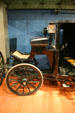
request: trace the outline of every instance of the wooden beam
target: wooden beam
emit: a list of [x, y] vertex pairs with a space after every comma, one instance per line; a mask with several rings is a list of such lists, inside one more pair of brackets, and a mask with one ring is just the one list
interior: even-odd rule
[[14, 1], [10, 0], [2, 0], [8, 5], [8, 9], [75, 9], [75, 1], [73, 0], [12, 0]]

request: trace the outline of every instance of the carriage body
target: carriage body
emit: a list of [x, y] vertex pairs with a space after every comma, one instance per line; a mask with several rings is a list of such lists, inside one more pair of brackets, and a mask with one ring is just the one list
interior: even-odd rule
[[[66, 80], [66, 83], [68, 82], [67, 80], [72, 81], [70, 82], [68, 83], [70, 84], [72, 82], [73, 86], [75, 83], [75, 79], [73, 79], [75, 77], [61, 76], [59, 74], [59, 48], [58, 27], [56, 23], [52, 23], [50, 27], [50, 24], [48, 27], [50, 35], [47, 39], [47, 37], [34, 39], [31, 40], [31, 48], [32, 46], [31, 53], [29, 54], [24, 54], [17, 51], [15, 51], [7, 61], [7, 62], [5, 65], [4, 62], [3, 57], [1, 51], [0, 54], [0, 83], [2, 83], [3, 77], [3, 76], [5, 73], [6, 83], [9, 89], [13, 92], [18, 95], [26, 95], [24, 96], [32, 94], [38, 90], [41, 86], [43, 82], [43, 78], [44, 78], [43, 74], [40, 70], [40, 69], [37, 68], [37, 63], [34, 57], [36, 55], [43, 54], [47, 55], [49, 63], [50, 63], [51, 67], [51, 73], [49, 73], [49, 79], [53, 77], [56, 81], [61, 83], [62, 85]], [[54, 47], [52, 44], [52, 38], [54, 41]], [[51, 26], [52, 30], [50, 32], [50, 28]], [[74, 80], [74, 82], [73, 83], [72, 80]]]

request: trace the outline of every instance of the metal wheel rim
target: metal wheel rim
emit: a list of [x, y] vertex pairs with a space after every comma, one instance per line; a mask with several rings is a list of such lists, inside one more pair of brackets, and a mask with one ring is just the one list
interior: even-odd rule
[[[18, 95], [20, 95], [24, 96], [32, 94], [38, 90], [41, 86], [43, 81], [43, 76], [39, 69], [33, 65], [31, 64], [25, 63], [21, 63], [23, 64], [19, 64], [11, 68], [8, 72], [6, 76], [6, 82], [9, 89], [13, 92]], [[16, 77], [15, 78], [14, 80], [12, 77], [12, 79], [13, 83], [12, 81], [13, 84], [8, 83], [11, 82], [10, 76], [11, 78], [10, 73], [14, 71], [15, 69], [19, 69], [20, 71], [20, 75], [21, 74], [23, 74]], [[23, 73], [22, 73], [23, 71], [25, 72]], [[34, 72], [33, 74], [31, 73]], [[20, 70], [21, 68], [22, 70]], [[24, 68], [25, 70], [23, 70]], [[39, 75], [39, 79], [38, 77]], [[24, 74], [24, 77], [23, 75]]]

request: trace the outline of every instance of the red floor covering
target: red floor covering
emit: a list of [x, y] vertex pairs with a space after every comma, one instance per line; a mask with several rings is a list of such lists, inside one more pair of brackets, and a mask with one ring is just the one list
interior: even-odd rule
[[58, 87], [55, 83], [55, 85], [50, 83], [50, 81], [45, 81], [44, 85], [42, 86], [40, 90], [37, 91], [34, 95], [26, 96], [18, 96], [14, 94], [10, 91], [9, 90], [6, 85], [5, 81], [4, 81], [0, 88], [0, 113], [75, 113], [75, 93], [74, 91], [66, 90], [63, 88]]

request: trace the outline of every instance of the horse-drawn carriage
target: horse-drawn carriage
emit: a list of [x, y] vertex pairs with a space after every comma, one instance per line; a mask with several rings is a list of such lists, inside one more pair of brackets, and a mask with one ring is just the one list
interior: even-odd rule
[[[16, 51], [10, 56], [12, 56], [9, 60], [8, 58], [6, 64], [4, 64], [4, 61], [2, 53], [0, 51], [0, 84], [1, 84], [5, 74], [6, 82], [6, 83], [9, 89], [13, 92], [18, 95], [28, 95], [32, 94], [38, 90], [41, 86], [42, 85], [44, 76], [42, 72], [37, 66], [37, 61], [36, 61], [34, 56], [38, 54], [43, 54], [47, 55], [49, 62], [51, 66], [50, 68], [50, 72], [48, 78], [54, 79], [58, 82], [63, 86], [65, 85], [70, 87], [70, 86], [74, 87], [75, 85], [75, 76], [61, 75], [60, 76], [59, 69], [59, 47], [58, 49], [59, 43], [58, 32], [58, 28], [57, 24], [52, 23], [48, 25], [48, 29], [49, 37], [40, 38], [34, 39], [31, 40], [31, 44], [32, 48], [31, 54], [25, 54], [18, 52], [20, 51]], [[45, 28], [44, 35], [47, 32]], [[53, 45], [52, 42], [52, 41], [54, 41]], [[75, 65], [75, 61], [74, 59], [74, 63]], [[64, 59], [67, 60], [67, 58]]]

